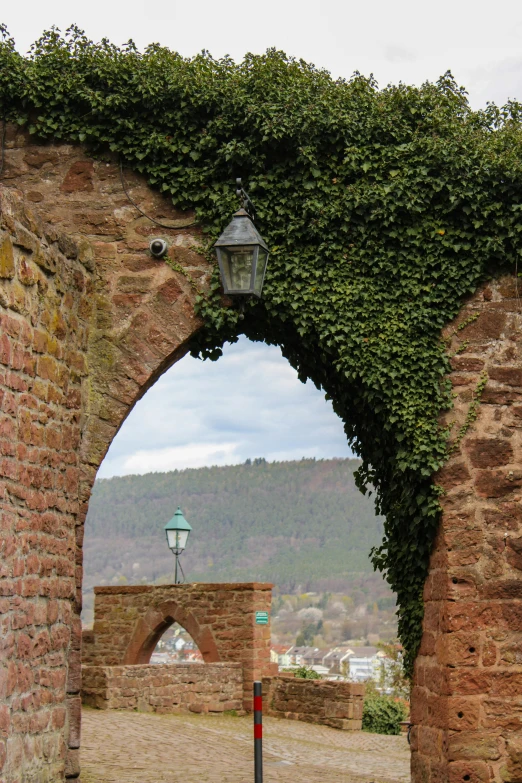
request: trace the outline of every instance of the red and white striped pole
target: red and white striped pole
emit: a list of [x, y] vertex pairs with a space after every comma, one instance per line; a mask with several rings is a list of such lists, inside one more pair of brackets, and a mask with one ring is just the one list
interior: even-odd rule
[[262, 744], [262, 683], [256, 680], [253, 685], [254, 699], [254, 757], [255, 783], [262, 783], [263, 779]]

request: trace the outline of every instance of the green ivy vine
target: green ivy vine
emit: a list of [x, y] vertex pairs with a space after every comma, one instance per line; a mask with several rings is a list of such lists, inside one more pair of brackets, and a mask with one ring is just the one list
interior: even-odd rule
[[309, 378], [331, 398], [354, 451], [364, 460], [357, 478], [361, 489], [375, 491], [377, 511], [385, 516], [385, 540], [372, 554], [374, 566], [383, 572], [398, 598], [399, 631], [410, 668], [420, 641], [423, 585], [440, 512], [439, 489], [431, 478], [448, 457], [448, 434], [438, 426], [438, 415], [452, 404], [446, 376], [450, 366], [440, 331], [458, 313], [464, 298], [489, 276], [514, 269], [520, 256], [522, 225], [522, 139], [519, 104], [472, 112], [464, 92], [448, 74], [419, 88], [401, 84], [380, 90], [374, 80], [358, 74], [347, 80], [334, 80], [327, 72], [275, 50], [234, 63], [230, 58], [214, 59], [206, 51], [189, 60], [154, 43], [141, 54], [131, 41], [119, 49], [107, 40], [94, 44], [78, 29], [47, 31], [23, 58], [3, 27], [0, 48], [0, 117], [25, 127], [37, 138], [83, 143], [93, 155], [118, 155], [181, 208], [194, 209], [210, 246], [237, 208], [233, 182], [240, 175], [255, 203], [259, 229], [272, 250], [262, 300], [249, 303], [243, 316], [222, 298], [216, 269], [209, 292], [198, 297], [197, 305], [205, 324], [192, 345], [194, 354], [216, 360], [225, 341], [235, 341], [239, 334], [278, 345], [303, 381]]

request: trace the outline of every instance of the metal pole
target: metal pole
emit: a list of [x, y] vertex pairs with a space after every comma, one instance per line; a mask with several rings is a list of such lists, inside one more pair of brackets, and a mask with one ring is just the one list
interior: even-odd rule
[[177, 584], [178, 582], [178, 556], [176, 553], [175, 558], [175, 578], [174, 583]]
[[263, 783], [262, 743], [262, 683], [256, 680], [253, 685], [254, 701], [254, 757], [255, 783]]

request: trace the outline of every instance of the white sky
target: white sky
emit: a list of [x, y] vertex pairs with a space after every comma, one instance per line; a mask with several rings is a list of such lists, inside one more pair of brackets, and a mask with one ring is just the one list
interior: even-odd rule
[[[239, 61], [247, 50], [258, 54], [271, 46], [330, 70], [334, 77], [349, 77], [356, 69], [366, 75], [373, 73], [381, 86], [397, 81], [420, 84], [451, 70], [459, 83], [467, 87], [473, 107], [484, 106], [488, 99], [502, 104], [509, 98], [522, 99], [522, 3], [500, 0], [495, 2], [450, 0], [429, 3], [410, 0], [360, 2], [304, 0], [265, 0], [256, 3], [225, 0], [200, 0], [195, 3], [160, 0], [118, 3], [96, 0], [82, 3], [28, 0], [24, 3], [3, 3], [0, 20], [5, 23], [23, 53], [44, 29], [56, 24], [63, 31], [74, 21], [94, 40], [107, 37], [119, 45], [132, 38], [140, 48], [156, 41], [189, 57], [206, 48], [216, 57], [229, 54]], [[100, 471], [100, 476], [235, 462], [259, 455], [271, 460], [349, 455], [341, 423], [312, 384], [302, 385], [277, 349], [244, 341], [229, 347], [218, 363], [202, 363], [187, 357], [172, 368], [134, 409], [117, 437]]]

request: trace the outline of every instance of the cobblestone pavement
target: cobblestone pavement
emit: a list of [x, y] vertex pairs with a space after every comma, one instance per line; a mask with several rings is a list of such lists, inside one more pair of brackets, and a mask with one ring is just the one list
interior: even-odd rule
[[[253, 783], [253, 760], [252, 717], [193, 715], [162, 715], [85, 709], [83, 713], [82, 728], [81, 783]], [[409, 750], [405, 736], [391, 737], [359, 732], [345, 732], [321, 726], [285, 720], [264, 718], [264, 783], [405, 783], [409, 783]]]

